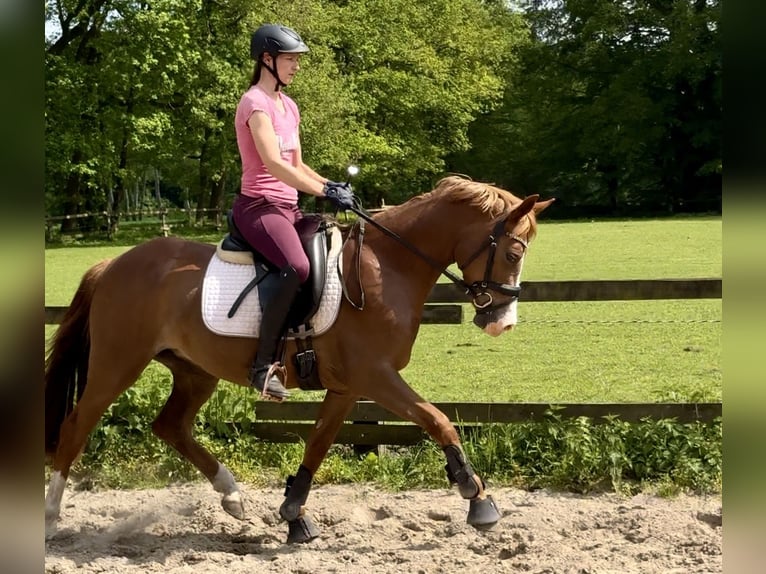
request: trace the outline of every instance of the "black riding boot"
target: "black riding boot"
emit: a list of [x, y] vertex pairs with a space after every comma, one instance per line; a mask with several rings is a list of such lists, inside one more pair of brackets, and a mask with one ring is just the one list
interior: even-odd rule
[[278, 400], [282, 400], [288, 396], [288, 392], [278, 377], [275, 372], [276, 362], [276, 355], [280, 340], [286, 327], [288, 313], [300, 286], [300, 280], [293, 266], [287, 266], [280, 271], [280, 281], [278, 291], [267, 304], [264, 308], [260, 330], [258, 348], [256, 356], [248, 376], [249, 384], [261, 391], [264, 397], [268, 397]]

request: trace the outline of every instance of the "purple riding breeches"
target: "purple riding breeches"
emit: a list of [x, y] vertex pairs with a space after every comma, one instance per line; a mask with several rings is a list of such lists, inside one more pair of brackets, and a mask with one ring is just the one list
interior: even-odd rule
[[278, 268], [291, 265], [296, 271], [302, 284], [309, 277], [310, 263], [294, 226], [304, 217], [297, 205], [273, 202], [264, 197], [251, 197], [240, 194], [234, 201], [233, 210], [233, 218], [239, 230], [251, 246]]

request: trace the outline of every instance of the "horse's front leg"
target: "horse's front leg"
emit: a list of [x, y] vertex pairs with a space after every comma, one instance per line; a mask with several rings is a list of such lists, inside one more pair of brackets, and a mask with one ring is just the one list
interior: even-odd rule
[[451, 484], [456, 484], [462, 497], [470, 501], [467, 523], [479, 529], [491, 528], [501, 517], [497, 507], [491, 496], [487, 494], [484, 482], [473, 469], [462, 448], [456, 429], [445, 414], [417, 394], [402, 378], [397, 371], [392, 370], [382, 373], [376, 373], [374, 377], [376, 384], [364, 392], [365, 396], [395, 414], [420, 426], [441, 446], [445, 454], [447, 475]]
[[319, 530], [305, 511], [305, 506], [310, 490], [313, 477], [325, 457], [346, 417], [357, 401], [357, 396], [341, 394], [331, 391], [327, 391], [319, 412], [315, 425], [308, 438], [304, 453], [303, 461], [295, 476], [288, 477], [285, 494], [285, 499], [279, 510], [280, 516], [289, 523], [287, 543], [299, 543], [308, 542], [319, 536]]

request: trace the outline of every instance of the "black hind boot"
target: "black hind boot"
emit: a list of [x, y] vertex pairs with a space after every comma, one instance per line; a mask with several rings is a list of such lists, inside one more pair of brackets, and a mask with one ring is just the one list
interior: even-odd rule
[[250, 385], [261, 391], [263, 398], [280, 401], [285, 399], [289, 394], [279, 377], [277, 373], [284, 373], [284, 367], [277, 362], [276, 355], [280, 340], [284, 333], [286, 326], [288, 313], [300, 286], [300, 281], [296, 271], [292, 266], [287, 266], [280, 271], [280, 281], [278, 291], [268, 303], [264, 309], [260, 330], [257, 354], [249, 372], [248, 378]]

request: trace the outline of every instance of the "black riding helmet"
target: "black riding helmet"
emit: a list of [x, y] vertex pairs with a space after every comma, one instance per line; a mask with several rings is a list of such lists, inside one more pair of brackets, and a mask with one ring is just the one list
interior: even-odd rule
[[286, 85], [282, 82], [277, 73], [276, 66], [272, 69], [262, 61], [263, 54], [269, 53], [275, 61], [280, 53], [307, 53], [309, 49], [298, 34], [292, 29], [281, 25], [271, 24], [265, 24], [258, 28], [251, 38], [250, 54], [253, 59], [261, 66], [267, 69], [277, 80], [277, 90]]

